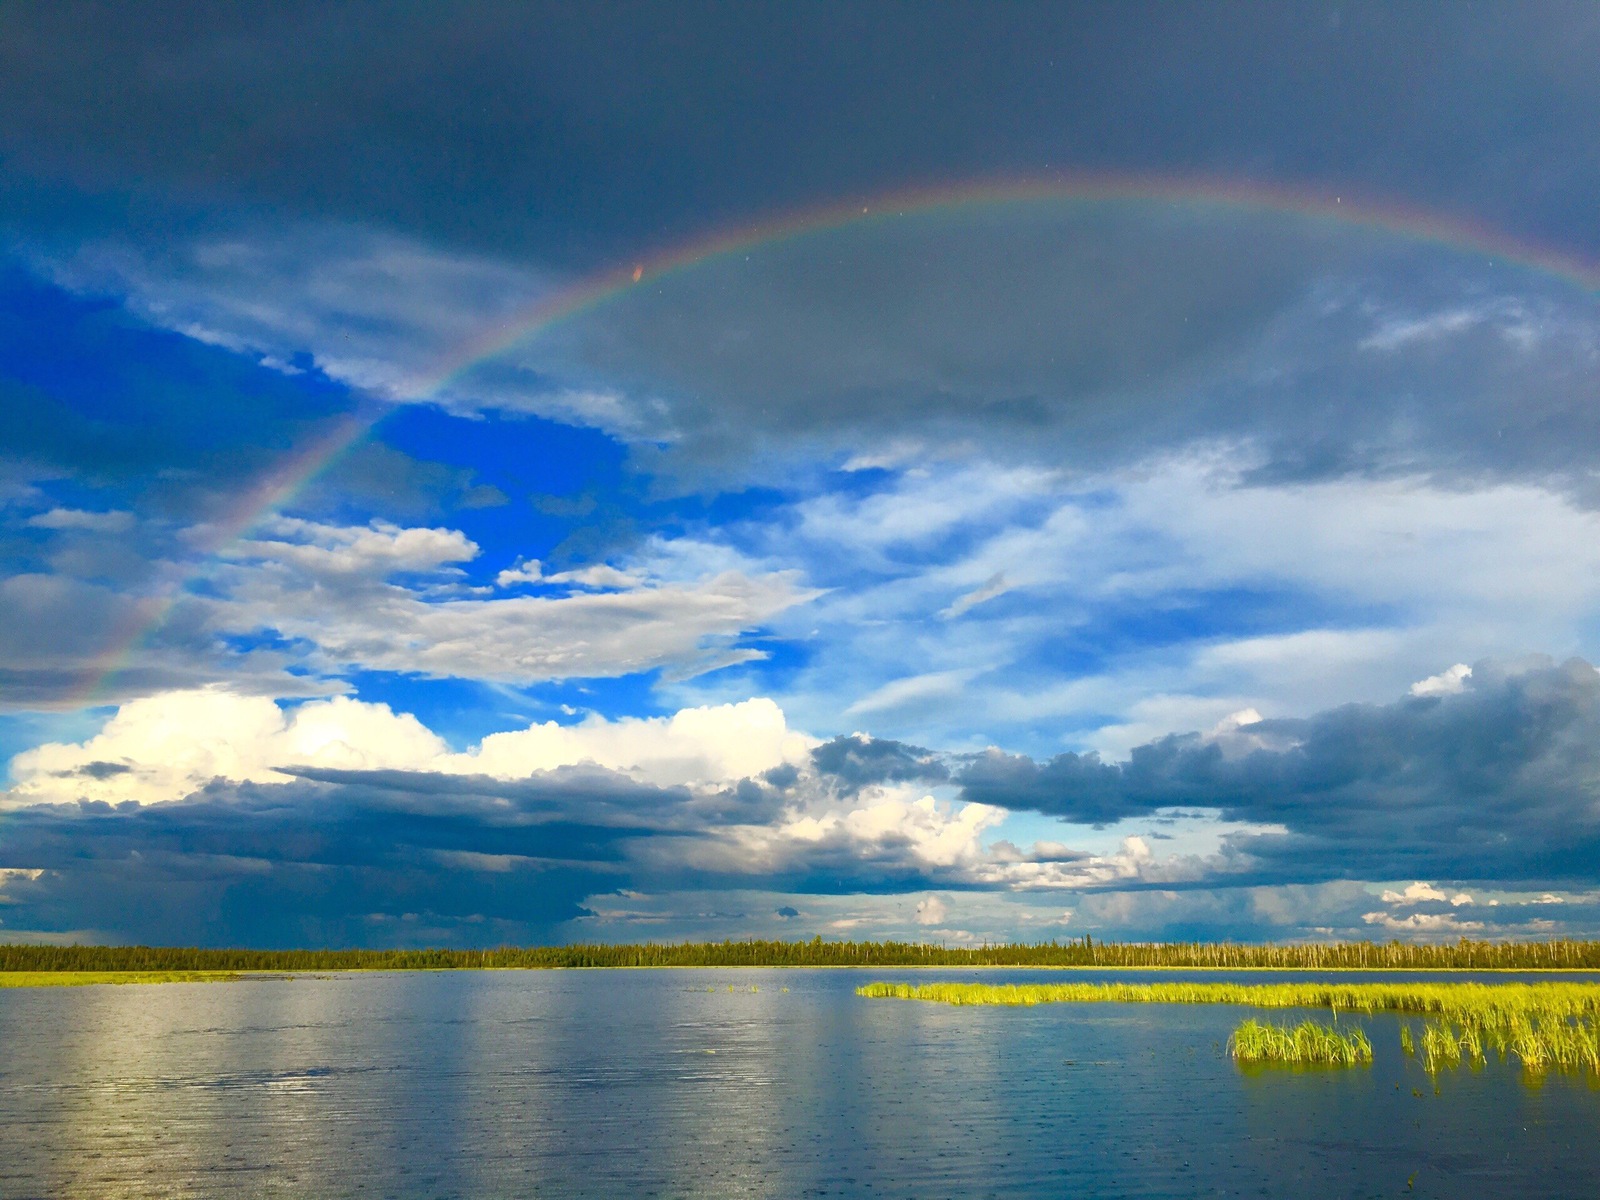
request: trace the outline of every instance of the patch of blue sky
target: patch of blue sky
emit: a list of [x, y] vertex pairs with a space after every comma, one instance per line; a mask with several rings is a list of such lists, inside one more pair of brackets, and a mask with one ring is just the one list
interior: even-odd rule
[[116, 712], [116, 706], [82, 708], [70, 711], [29, 711], [0, 714], [0, 775], [7, 785], [14, 782], [10, 769], [11, 760], [21, 752], [52, 742], [67, 743], [81, 742], [93, 737]]
[[240, 655], [264, 651], [275, 651], [299, 655], [304, 654], [314, 649], [311, 643], [303, 639], [286, 638], [271, 628], [242, 632], [219, 631], [212, 636], [219, 647]]
[[687, 497], [677, 503], [678, 511], [695, 517], [712, 527], [729, 527], [736, 532], [740, 523], [755, 522], [779, 516], [796, 498], [797, 493], [792, 489], [781, 489], [773, 487], [753, 486], [724, 491], [703, 498]]
[[684, 680], [658, 682], [654, 690], [661, 703], [672, 709], [710, 703], [735, 703], [753, 696], [779, 697], [804, 684], [806, 674], [826, 650], [811, 639], [770, 636], [757, 632], [741, 638], [739, 645], [759, 652], [763, 657], [724, 667]]
[[619, 717], [649, 717], [669, 714], [679, 706], [664, 698], [660, 686], [660, 671], [649, 671], [613, 677], [555, 680], [541, 683], [519, 690], [529, 701], [541, 705], [539, 720], [554, 720], [561, 724], [576, 723], [592, 712], [613, 719]]
[[[385, 445], [417, 460], [449, 466], [471, 474], [471, 484], [431, 515], [431, 522], [459, 529], [480, 546], [479, 558], [463, 567], [474, 583], [491, 583], [499, 571], [519, 560], [541, 560], [548, 572], [622, 560], [648, 536], [676, 537], [691, 527], [717, 527], [771, 509], [783, 500], [779, 493], [755, 490], [708, 498], [692, 496], [662, 497], [652, 493], [650, 480], [633, 469], [625, 447], [604, 433], [531, 416], [492, 415], [470, 420], [427, 406], [411, 406], [387, 417], [376, 432]], [[497, 490], [485, 504], [480, 497], [484, 488]]]
[[184, 446], [207, 447], [216, 441], [230, 441], [246, 430], [268, 436], [284, 420], [322, 416], [350, 408], [353, 398], [349, 388], [312, 373], [291, 375], [261, 365], [257, 358], [144, 324], [127, 313], [114, 298], [76, 295], [13, 268], [0, 274], [0, 373], [67, 403], [81, 417], [156, 433], [151, 422], [161, 419], [160, 433]]
[[564, 725], [579, 719], [563, 709], [561, 702], [543, 696], [544, 688], [518, 689], [467, 679], [434, 679], [389, 672], [351, 671], [343, 676], [363, 702], [387, 704], [394, 712], [410, 714], [460, 752], [493, 733], [525, 728], [530, 724], [552, 720]]
[[485, 480], [520, 498], [546, 494], [571, 495], [602, 484], [610, 486], [620, 481], [627, 449], [603, 432], [527, 415], [493, 414], [469, 419], [429, 405], [407, 405], [386, 417], [379, 431], [386, 444], [412, 456], [474, 469]]
[[[1179, 589], [1126, 604], [1096, 608], [1077, 624], [1054, 628], [1049, 635], [1029, 641], [1012, 666], [1020, 673], [1073, 677], [1103, 672], [1125, 658], [1154, 650], [1317, 629], [1360, 629], [1397, 624], [1402, 615], [1387, 606], [1351, 603], [1303, 588], [1242, 586], [1212, 589]], [[1037, 615], [1037, 598], [1001, 596], [985, 605], [985, 618], [1000, 619]]]

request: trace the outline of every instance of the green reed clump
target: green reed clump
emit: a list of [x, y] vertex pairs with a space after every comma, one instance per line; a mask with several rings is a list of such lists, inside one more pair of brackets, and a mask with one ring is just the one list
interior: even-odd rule
[[1422, 1058], [1425, 1069], [1432, 1074], [1443, 1068], [1459, 1066], [1461, 1061], [1461, 1042], [1448, 1028], [1437, 1022], [1429, 1022], [1424, 1029], [1422, 1040]]
[[1265, 1024], [1250, 1018], [1242, 1023], [1229, 1038], [1228, 1053], [1238, 1061], [1252, 1063], [1346, 1066], [1371, 1064], [1372, 1048], [1366, 1033], [1358, 1028], [1344, 1034], [1335, 1028], [1310, 1020], [1294, 1025]]

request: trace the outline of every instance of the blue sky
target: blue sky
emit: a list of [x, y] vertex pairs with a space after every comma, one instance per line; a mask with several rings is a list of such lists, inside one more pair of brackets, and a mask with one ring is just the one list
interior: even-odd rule
[[174, 5], [140, 13], [19, 3], [0, 25], [0, 520], [0, 937], [61, 941], [393, 945], [766, 936], [1257, 939], [1523, 937], [1600, 934], [1600, 488], [1600, 233], [1593, 221], [1600, 20], [1590, 8], [1348, 5], [659, 6]]

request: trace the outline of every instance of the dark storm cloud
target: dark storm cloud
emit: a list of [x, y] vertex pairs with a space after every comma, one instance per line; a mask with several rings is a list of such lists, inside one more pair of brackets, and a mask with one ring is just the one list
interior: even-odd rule
[[640, 451], [640, 462], [665, 471], [762, 474], [800, 448], [838, 459], [914, 448], [933, 455], [969, 453], [1083, 469], [1108, 468], [1208, 439], [1248, 444], [1261, 459], [1258, 482], [1401, 471], [1455, 482], [1510, 476], [1592, 493], [1588, 464], [1600, 439], [1600, 300], [1569, 280], [1385, 233], [1281, 213], [1224, 211], [1202, 205], [1145, 202], [1090, 206], [1040, 202], [908, 215], [750, 249], [632, 291], [479, 370], [484, 390], [507, 389], [519, 363], [537, 361], [582, 387], [634, 397], [665, 448]]
[[661, 832], [696, 832], [710, 824], [764, 823], [776, 817], [785, 800], [783, 789], [750, 778], [720, 789], [693, 791], [684, 787], [659, 787], [641, 784], [622, 774], [594, 766], [569, 766], [541, 772], [526, 780], [396, 770], [370, 771], [283, 767], [281, 771], [303, 779], [338, 786], [343, 794], [384, 796], [386, 803], [428, 811], [450, 808], [498, 810], [507, 807], [523, 816], [546, 818], [556, 815], [581, 813], [584, 822], [615, 828], [641, 828]]
[[845, 791], [855, 791], [865, 786], [890, 782], [918, 781], [941, 782], [949, 778], [949, 770], [932, 751], [890, 739], [878, 739], [855, 734], [838, 736], [812, 750], [813, 765], [818, 772], [836, 781]]
[[150, 10], [109, 3], [9, 3], [0, 19], [0, 148], [15, 169], [97, 185], [175, 192], [365, 221], [494, 249], [610, 253], [757, 210], [914, 180], [1077, 165], [1237, 171], [1365, 186], [1480, 211], [1546, 234], [1592, 240], [1597, 161], [1590, 137], [1599, 98], [1600, 19], [1591, 6], [1565, 3], [1465, 6], [1347, 3], [1339, 5], [859, 4], [166, 4]]
[[1043, 763], [994, 750], [977, 758], [957, 776], [966, 799], [1101, 824], [1175, 805], [1215, 808], [1228, 820], [1283, 825], [1288, 834], [1242, 835], [1229, 844], [1272, 880], [1443, 878], [1530, 884], [1600, 882], [1600, 673], [1576, 658], [1560, 666], [1538, 665], [1523, 669], [1482, 662], [1458, 695], [1410, 697], [1389, 705], [1351, 704], [1304, 719], [1267, 720], [1218, 737], [1173, 736], [1136, 748], [1126, 763], [1103, 763], [1096, 755], [1065, 754]]
[[566, 772], [547, 780], [506, 787], [479, 780], [370, 773], [284, 785], [211, 785], [181, 803], [147, 806], [92, 803], [22, 809], [5, 814], [0, 862], [44, 874], [8, 878], [0, 914], [7, 928], [37, 931], [90, 929], [117, 940], [212, 944], [393, 944], [397, 939], [464, 944], [551, 940], [559, 924], [580, 915], [583, 896], [623, 886], [629, 877], [624, 841], [673, 834], [660, 821], [680, 797], [602, 772]]
[[[1599, 251], [1591, 211], [1600, 171], [1590, 132], [1600, 114], [1600, 15], [1581, 6], [1205, 5], [480, 5], [164, 5], [157, 13], [86, 4], [9, 4], [0, 30], [0, 143], [11, 179], [0, 205], [34, 242], [128, 242], [162, 262], [159, 246], [201, 241], [152, 273], [146, 302], [199, 315], [248, 344], [327, 357], [359, 345], [351, 370], [369, 369], [392, 333], [380, 374], [406, 376], [525, 298], [550, 266], [580, 272], [758, 214], [930, 181], [1094, 168], [1236, 176], [1429, 205], [1582, 253]], [[1206, 438], [1249, 438], [1266, 452], [1259, 480], [1403, 469], [1466, 478], [1507, 471], [1578, 488], [1599, 435], [1595, 301], [1479, 262], [1456, 290], [1415, 296], [1395, 282], [1451, 274], [1460, 262], [1414, 264], [1401, 247], [1263, 219], [1155, 209], [1137, 219], [1044, 221], [994, 212], [814, 240], [666, 280], [477, 375], [482, 400], [572, 419], [570, 388], [623, 394], [581, 417], [636, 438], [673, 440], [661, 470], [760, 472], [790, 450], [872, 454], [905, 439], [1095, 466]], [[454, 305], [439, 305], [421, 266], [409, 289], [431, 300], [402, 321], [390, 295], [350, 309], [373, 255], [386, 271], [415, 253], [442, 266]], [[1367, 347], [1382, 311], [1451, 333]], [[324, 262], [353, 253], [350, 278], [273, 261], [274, 253]], [[1333, 269], [1350, 294], [1330, 300], [1314, 288]], [[133, 206], [89, 196], [95, 188], [140, 192]], [[1476, 302], [1502, 308], [1477, 322], [1454, 319]], [[238, 293], [207, 307], [207, 287]]]
[[[0, 816], [0, 868], [17, 871], [0, 880], [0, 928], [40, 934], [88, 930], [111, 940], [191, 944], [486, 944], [562, 940], [562, 924], [584, 914], [584, 897], [627, 889], [735, 891], [753, 886], [794, 893], [896, 894], [932, 886], [971, 887], [957, 868], [932, 868], [916, 855], [910, 838], [887, 837], [865, 847], [840, 831], [792, 846], [754, 875], [743, 849], [724, 835], [729, 826], [768, 826], [779, 817], [787, 793], [757, 780], [706, 792], [654, 787], [599, 767], [563, 768], [518, 781], [401, 771], [292, 770], [296, 782], [271, 786], [214, 781], [181, 802], [149, 805], [85, 802], [14, 809]], [[94, 763], [85, 772], [98, 778], [116, 778], [117, 764]]]

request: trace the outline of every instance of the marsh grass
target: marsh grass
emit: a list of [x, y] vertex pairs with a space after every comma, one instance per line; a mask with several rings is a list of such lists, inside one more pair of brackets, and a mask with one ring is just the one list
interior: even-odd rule
[[[1401, 1025], [1400, 1040], [1403, 1052], [1418, 1055], [1430, 1075], [1463, 1065], [1482, 1066], [1492, 1050], [1502, 1061], [1514, 1060], [1531, 1076], [1550, 1071], [1583, 1072], [1600, 1079], [1600, 985], [1585, 983], [1485, 984], [1471, 983], [1319, 983], [1247, 984], [1243, 983], [1137, 983], [1013, 985], [942, 983], [920, 985], [873, 983], [857, 989], [862, 996], [921, 1000], [957, 1005], [1023, 1005], [1066, 1002], [1233, 1004], [1264, 1008], [1326, 1008], [1335, 1014], [1392, 1012], [1426, 1017], [1418, 1039], [1409, 1023]], [[1235, 1043], [1250, 1025], [1249, 1039], [1273, 1039], [1272, 1027], [1249, 1021], [1235, 1033]], [[1241, 1061], [1269, 1061], [1236, 1054]]]
[[107, 984], [145, 984], [211, 982], [231, 982], [245, 977], [238, 972], [218, 971], [0, 971], [0, 988], [79, 986]]
[[1228, 1053], [1240, 1063], [1336, 1066], [1370, 1065], [1373, 1056], [1371, 1044], [1365, 1032], [1358, 1027], [1345, 1034], [1334, 1028], [1309, 1019], [1295, 1025], [1265, 1024], [1249, 1018], [1235, 1030], [1228, 1043]]

